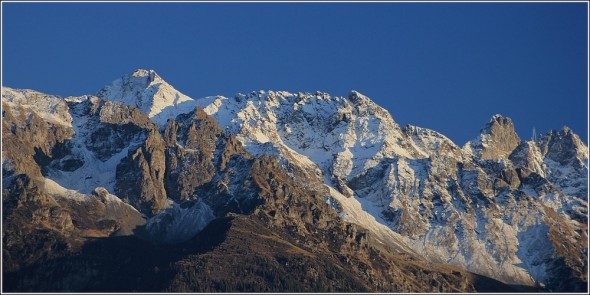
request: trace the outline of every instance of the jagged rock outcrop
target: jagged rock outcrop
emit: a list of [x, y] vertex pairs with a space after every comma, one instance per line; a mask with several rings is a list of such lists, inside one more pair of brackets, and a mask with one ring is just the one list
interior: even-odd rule
[[515, 131], [514, 126], [510, 118], [505, 118], [500, 115], [494, 115], [481, 131], [480, 136], [476, 139], [466, 144], [466, 148], [471, 150], [477, 159], [486, 160], [490, 160], [503, 158], [507, 158], [518, 145], [521, 141]]
[[[3, 88], [2, 112], [3, 156], [2, 168], [4, 175], [15, 174], [25, 174], [33, 176], [41, 176], [41, 169], [37, 162], [45, 163], [62, 152], [64, 142], [71, 138], [74, 132], [65, 122], [71, 121], [65, 102], [58, 97], [45, 95], [31, 90], [15, 90], [8, 88]], [[43, 104], [47, 106], [54, 113], [41, 112]]]
[[256, 197], [257, 190], [248, 179], [252, 163], [252, 157], [232, 135], [227, 135], [212, 118], [197, 107], [193, 112], [178, 116], [176, 120], [170, 120], [163, 131], [165, 142], [165, 169], [164, 182], [168, 198], [172, 203], [147, 223], [147, 231], [149, 236], [165, 243], [171, 243], [189, 240], [215, 218], [223, 216], [229, 212], [244, 214], [250, 213], [260, 200]]
[[164, 132], [167, 146], [166, 154], [167, 160], [166, 179], [171, 198], [178, 202], [192, 199], [196, 188], [211, 181], [217, 170], [215, 159], [215, 152], [217, 149], [221, 150], [225, 142], [225, 136], [223, 131], [216, 122], [199, 108], [187, 115], [180, 116], [178, 122], [174, 120], [169, 121]]
[[525, 141], [520, 144], [512, 153], [509, 158], [512, 163], [519, 173], [521, 179], [528, 177], [531, 173], [535, 173], [541, 177], [545, 177], [543, 162], [542, 160], [543, 158], [540, 152], [539, 148], [535, 142], [529, 141]]
[[115, 193], [120, 197], [127, 200], [141, 211], [150, 214], [155, 214], [166, 205], [167, 197], [164, 185], [164, 180], [166, 168], [165, 157], [164, 142], [158, 131], [152, 129], [148, 134], [143, 145], [133, 151], [129, 151], [126, 157], [121, 160], [116, 169], [117, 176], [116, 180]]
[[561, 130], [557, 131], [552, 130], [547, 134], [543, 136], [539, 139], [539, 144], [542, 155], [550, 159], [563, 165], [572, 164], [577, 165], [580, 159], [588, 158], [588, 150], [577, 135], [572, 130], [567, 127], [563, 127]]

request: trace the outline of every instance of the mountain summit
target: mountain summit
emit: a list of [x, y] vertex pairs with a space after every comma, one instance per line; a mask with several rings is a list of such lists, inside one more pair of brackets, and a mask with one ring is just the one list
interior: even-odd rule
[[175, 117], [179, 114], [190, 112], [195, 106], [194, 100], [177, 90], [165, 81], [153, 70], [138, 69], [131, 74], [122, 77], [113, 81], [111, 84], [104, 87], [96, 94], [100, 98], [111, 101], [120, 102], [137, 107], [155, 121], [160, 126], [165, 125], [167, 120]]
[[470, 141], [465, 145], [478, 155], [475, 156], [485, 160], [507, 158], [516, 147], [517, 147], [521, 140], [516, 133], [512, 120], [501, 115], [495, 114], [481, 131], [480, 135], [474, 140]]

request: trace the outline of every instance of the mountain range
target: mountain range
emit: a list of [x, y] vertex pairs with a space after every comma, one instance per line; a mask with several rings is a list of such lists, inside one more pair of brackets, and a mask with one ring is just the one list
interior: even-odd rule
[[461, 147], [439, 132], [411, 125], [400, 126], [387, 111], [356, 90], [341, 98], [327, 93], [292, 93], [284, 91], [257, 91], [232, 97], [215, 96], [193, 99], [174, 88], [152, 70], [139, 70], [120, 78], [91, 95], [64, 98], [31, 90], [2, 87], [2, 227], [3, 291], [22, 292], [36, 291], [249, 292], [418, 292], [537, 291], [586, 292], [588, 288], [588, 146], [567, 126], [526, 141], [517, 136], [512, 119], [495, 114], [470, 141]]

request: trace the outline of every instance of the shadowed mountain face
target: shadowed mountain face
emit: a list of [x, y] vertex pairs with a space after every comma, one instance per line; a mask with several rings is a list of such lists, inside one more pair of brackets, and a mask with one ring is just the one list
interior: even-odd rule
[[405, 256], [372, 249], [365, 258], [354, 254], [339, 254], [316, 247], [310, 248], [298, 246], [297, 242], [280, 236], [251, 216], [229, 216], [214, 220], [200, 233], [189, 241], [172, 245], [157, 245], [133, 236], [92, 239], [86, 241], [83, 248], [75, 254], [32, 265], [17, 272], [5, 273], [5, 289], [25, 291], [130, 292], [362, 292], [375, 291], [403, 292], [418, 291], [425, 292], [492, 291], [535, 291], [535, 288], [506, 285], [492, 279], [472, 274], [458, 268], [447, 266], [432, 267], [423, 262], [414, 261]]
[[258, 92], [233, 98], [209, 97], [195, 101], [174, 89], [153, 71], [139, 70], [108, 85], [95, 96], [61, 98], [32, 91], [2, 88], [3, 186], [3, 278], [6, 291], [55, 291], [230, 292], [234, 291], [375, 292], [420, 292], [533, 291], [540, 285], [552, 291], [586, 291], [587, 282], [587, 147], [567, 128], [541, 136], [537, 142], [520, 140], [510, 119], [495, 115], [484, 127], [480, 135], [461, 148], [436, 131], [409, 125], [401, 129], [389, 114], [357, 91], [343, 99], [323, 93]]

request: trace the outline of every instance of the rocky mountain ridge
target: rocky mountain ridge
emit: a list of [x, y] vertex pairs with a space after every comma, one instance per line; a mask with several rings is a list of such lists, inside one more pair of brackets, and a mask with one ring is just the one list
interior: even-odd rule
[[[304, 290], [349, 291], [460, 291], [504, 287], [501, 283], [449, 267], [431, 266], [416, 257], [398, 254], [375, 243], [364, 230], [340, 220], [334, 210], [324, 202], [325, 191], [317, 179], [310, 178], [298, 166], [283, 167], [275, 157], [249, 155], [233, 135], [225, 135], [219, 125], [199, 108], [170, 120], [162, 135], [146, 115], [134, 107], [102, 100], [95, 96], [67, 100], [68, 113], [73, 116], [70, 127], [41, 120], [35, 111], [19, 109], [16, 117], [7, 102], [3, 119], [3, 148], [12, 152], [5, 154], [3, 169], [3, 279], [6, 291], [259, 291]], [[102, 175], [100, 170], [107, 167], [114, 170], [105, 171], [116, 175]], [[214, 271], [194, 272], [204, 266]], [[228, 228], [223, 222], [235, 219]], [[94, 171], [83, 167], [94, 166]], [[227, 270], [217, 269], [222, 264]], [[95, 185], [102, 185], [88, 192]], [[290, 276], [283, 276], [288, 269]], [[436, 277], [436, 284], [429, 283]]]
[[[341, 218], [364, 229], [375, 245], [382, 244], [395, 253], [405, 253], [414, 259], [440, 264], [448, 263], [514, 285], [544, 285], [550, 290], [585, 290], [587, 279], [587, 203], [588, 147], [568, 128], [541, 136], [537, 142], [523, 141], [516, 135], [511, 119], [496, 115], [486, 124], [477, 138], [460, 147], [438, 132], [410, 125], [401, 128], [386, 110], [354, 90], [347, 98], [321, 93], [255, 92], [230, 98], [218, 96], [194, 100], [177, 91], [153, 71], [139, 70], [106, 86], [95, 96], [60, 98], [28, 90], [3, 89], [3, 187], [11, 187], [5, 195], [16, 197], [34, 188], [25, 183], [35, 182], [54, 199], [79, 194], [84, 204], [93, 195], [124, 209], [125, 217], [95, 217], [115, 226], [87, 225], [98, 235], [129, 234], [138, 227], [148, 239], [178, 243], [189, 240], [214, 220], [231, 212], [258, 216], [275, 231], [292, 228], [286, 235], [298, 241], [318, 237], [306, 247], [326, 242], [318, 230]], [[295, 183], [292, 189], [306, 191], [297, 197], [316, 209], [281, 204], [287, 182]], [[266, 185], [254, 176], [260, 161], [270, 156], [278, 162], [264, 160], [263, 167], [274, 166]], [[72, 197], [60, 206], [71, 212]], [[52, 213], [43, 213], [52, 224]], [[72, 231], [66, 225], [60, 232]]]
[[[332, 98], [325, 93], [305, 94], [261, 91], [232, 98], [217, 97], [198, 100], [203, 109], [236, 134], [248, 150], [255, 154], [266, 154], [270, 145], [287, 160], [313, 171], [325, 180], [326, 185], [336, 188], [341, 194], [356, 200], [383, 224], [400, 234], [413, 250], [432, 261], [452, 263], [482, 274], [514, 284], [547, 283], [559, 268], [553, 266], [555, 245], [536, 227], [547, 227], [547, 211], [563, 212], [564, 226], [578, 233], [569, 237], [581, 258], [576, 267], [581, 275], [587, 268], [586, 251], [587, 179], [588, 148], [567, 128], [542, 136], [538, 142], [524, 142], [516, 135], [511, 119], [496, 115], [485, 125], [478, 137], [460, 148], [447, 138], [435, 131], [413, 126], [399, 127], [388, 113], [354, 90], [347, 98]], [[548, 141], [558, 139], [553, 152], [549, 152]], [[541, 237], [531, 242], [529, 230]], [[531, 150], [525, 160], [521, 154], [528, 146]]]

